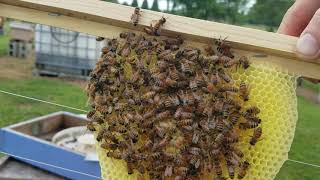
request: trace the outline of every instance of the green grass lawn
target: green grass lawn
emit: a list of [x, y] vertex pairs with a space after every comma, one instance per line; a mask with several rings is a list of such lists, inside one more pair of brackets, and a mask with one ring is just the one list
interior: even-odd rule
[[316, 92], [320, 92], [320, 84], [319, 83], [317, 84], [311, 82], [306, 80], [303, 80], [302, 83], [302, 87], [308, 88]]
[[[298, 106], [299, 118], [296, 129], [295, 137], [289, 155], [289, 159], [292, 159], [310, 163], [320, 165], [320, 118], [320, 106], [316, 106], [303, 98], [299, 97], [298, 100]], [[282, 168], [276, 179], [279, 180], [315, 180], [320, 179], [320, 169], [318, 168], [303, 165], [292, 162], [287, 161]]]
[[[60, 81], [56, 79], [36, 78], [31, 79], [13, 80], [0, 80], [0, 90], [9, 91], [15, 93], [61, 104], [82, 109], [87, 110], [87, 99], [85, 93], [83, 89], [77, 85], [72, 84], [68, 82]], [[19, 97], [11, 96], [6, 94], [0, 93], [0, 100], [1, 104], [0, 113], [0, 125], [1, 127], [16, 123], [17, 122], [29, 119], [35, 117], [58, 111], [67, 111], [77, 113], [84, 113], [78, 111], [46, 104]]]

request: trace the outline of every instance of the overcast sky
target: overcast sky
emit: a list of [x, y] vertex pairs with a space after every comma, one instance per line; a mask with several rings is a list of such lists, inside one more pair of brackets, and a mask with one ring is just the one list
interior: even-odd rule
[[[167, 9], [167, 0], [158, 0], [159, 4], [159, 8], [160, 10], [164, 10]], [[129, 4], [133, 3], [132, 2], [132, 0], [118, 0], [118, 2], [122, 4], [122, 3], [127, 2]], [[249, 9], [255, 2], [255, 0], [249, 0], [248, 7]], [[154, 0], [148, 0], [148, 4], [150, 8], [151, 8], [153, 1]], [[141, 5], [143, 1], [144, 0], [138, 0], [139, 7], [140, 5], [141, 7]], [[172, 6], [172, 2], [169, 6], [171, 7]]]

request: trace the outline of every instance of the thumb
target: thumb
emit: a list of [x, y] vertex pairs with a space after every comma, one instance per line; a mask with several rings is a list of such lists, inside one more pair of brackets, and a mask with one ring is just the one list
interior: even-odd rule
[[305, 29], [300, 36], [299, 40], [297, 42], [297, 51], [298, 55], [305, 59], [315, 59], [320, 56], [320, 29], [319, 31], [320, 25], [320, 10], [319, 8]]

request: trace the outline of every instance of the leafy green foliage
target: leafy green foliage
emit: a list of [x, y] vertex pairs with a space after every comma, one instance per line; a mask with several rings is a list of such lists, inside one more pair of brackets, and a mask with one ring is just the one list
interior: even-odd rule
[[213, 1], [207, 0], [202, 1], [192, 0], [176, 0], [174, 4], [173, 11], [174, 13], [190, 17], [219, 21], [228, 22], [233, 24], [244, 23], [240, 21], [243, 19], [244, 15], [242, 10], [245, 6], [248, 1], [249, 0], [211, 0]]
[[138, 7], [138, 1], [137, 0], [133, 0], [132, 4], [130, 5], [133, 7]]
[[144, 0], [141, 7], [143, 9], [149, 9], [148, 2], [147, 0]]
[[251, 9], [248, 15], [249, 23], [254, 24], [262, 24], [266, 25], [270, 27], [277, 27], [280, 23], [284, 15], [288, 8], [292, 5], [294, 1], [292, 0], [280, 0], [282, 1], [276, 0], [267, 0], [269, 1], [261, 0], [257, 0], [255, 4]]
[[154, 0], [152, 5], [151, 10], [156, 11], [160, 11], [159, 8], [158, 4], [158, 0]]

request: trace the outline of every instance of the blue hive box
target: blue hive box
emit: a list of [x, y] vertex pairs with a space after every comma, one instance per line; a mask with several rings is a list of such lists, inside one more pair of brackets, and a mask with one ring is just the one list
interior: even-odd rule
[[85, 155], [80, 153], [60, 147], [50, 142], [53, 135], [57, 132], [63, 129], [76, 126], [82, 126], [86, 124], [86, 118], [81, 117], [81, 116], [66, 112], [59, 112], [55, 113], [29, 120], [0, 129], [0, 151], [8, 154], [15, 158], [40, 168], [62, 176], [71, 179], [83, 180], [100, 179], [101, 175], [99, 163], [94, 161], [84, 161]]

